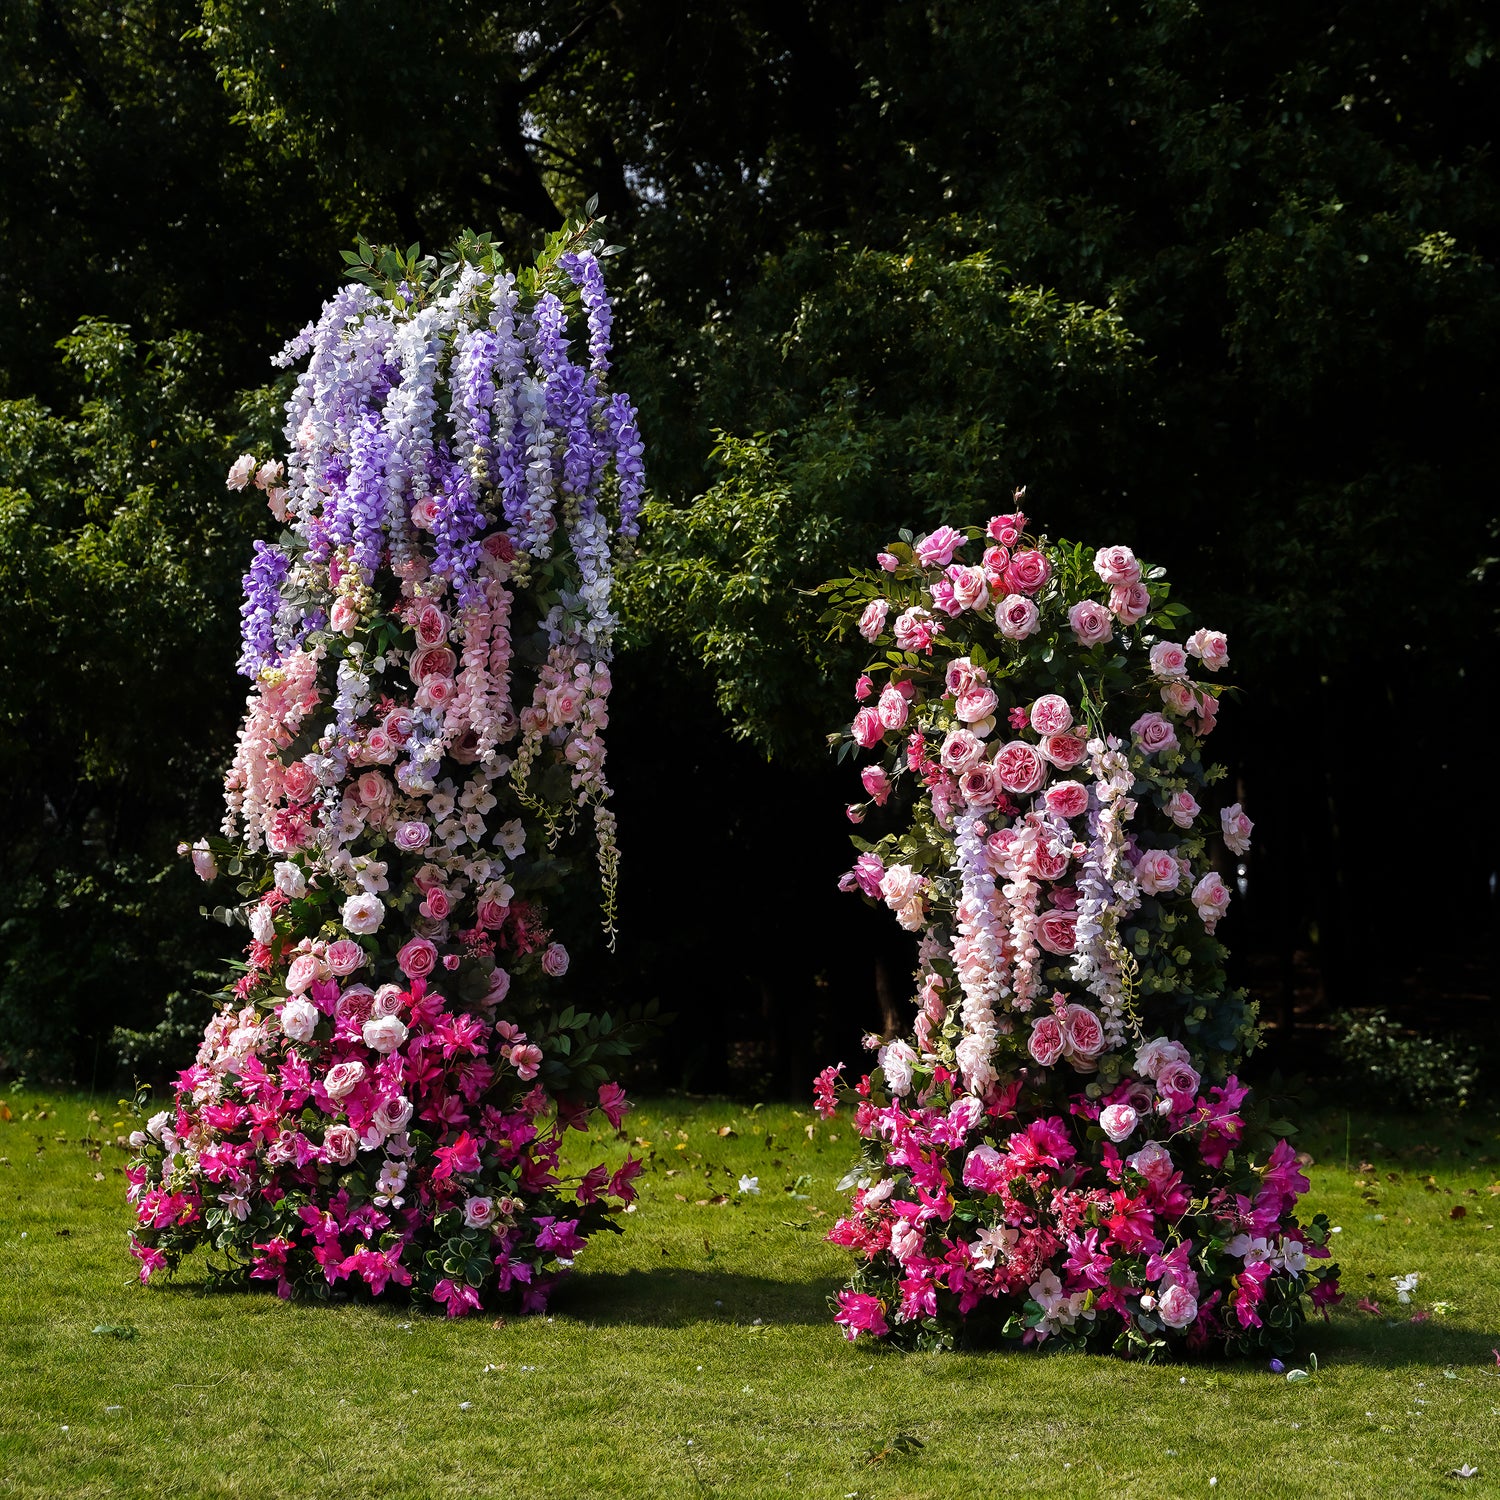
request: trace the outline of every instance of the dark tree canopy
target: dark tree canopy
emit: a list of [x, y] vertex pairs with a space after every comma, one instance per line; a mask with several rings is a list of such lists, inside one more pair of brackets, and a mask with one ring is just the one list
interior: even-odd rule
[[[18, 0], [0, 16], [0, 394], [7, 402], [3, 525], [25, 542], [0, 562], [0, 652], [24, 662], [37, 619], [64, 619], [59, 601], [98, 531], [206, 538], [190, 566], [138, 568], [136, 601], [160, 596], [155, 617], [103, 609], [87, 622], [95, 675], [126, 702], [171, 702], [166, 623], [194, 619], [196, 719], [173, 709], [139, 716], [130, 755], [191, 768], [149, 789], [59, 730], [46, 758], [27, 753], [25, 693], [0, 707], [11, 824], [33, 842], [58, 825], [58, 885], [25, 887], [55, 933], [102, 933], [63, 890], [130, 889], [155, 870], [212, 801], [217, 728], [233, 710], [227, 619], [202, 621], [235, 591], [245, 532], [226, 515], [219, 481], [242, 417], [236, 393], [268, 378], [264, 357], [313, 313], [353, 235], [436, 248], [467, 226], [492, 229], [516, 259], [593, 195], [624, 253], [616, 262], [624, 382], [640, 399], [655, 495], [621, 675], [650, 743], [691, 743], [667, 790], [656, 747], [635, 768], [641, 879], [680, 882], [674, 845], [729, 763], [784, 811], [696, 838], [704, 862], [765, 864], [814, 826], [835, 861], [837, 781], [810, 767], [849, 665], [837, 644], [819, 641], [801, 594], [903, 522], [970, 519], [1017, 483], [1049, 529], [1159, 557], [1232, 639], [1243, 701], [1226, 714], [1220, 742], [1264, 831], [1241, 937], [1289, 967], [1294, 948], [1316, 949], [1328, 989], [1355, 1001], [1466, 955], [1389, 923], [1369, 880], [1384, 864], [1392, 784], [1443, 804], [1461, 794], [1452, 730], [1492, 689], [1495, 517], [1487, 438], [1495, 423], [1498, 87], [1494, 16], [1476, 0], [1331, 6], [1026, 0], [1010, 5], [833, 0], [799, 6], [671, 0], [400, 7], [371, 0], [129, 0], [109, 6]], [[834, 951], [768, 953], [749, 935], [773, 917], [753, 902], [725, 912], [736, 958], [716, 971], [731, 1029], [774, 1036], [777, 1068], [816, 1040], [777, 1019], [749, 1020], [772, 989], [838, 1036], [868, 1017], [868, 938], [854, 921]], [[87, 316], [129, 326], [136, 382], [197, 343], [195, 374], [168, 399], [126, 398], [116, 376], [51, 352]], [[1472, 820], [1454, 832], [1444, 875], [1471, 931], [1487, 920], [1489, 855]], [[37, 960], [0, 966], [0, 1052], [9, 1041]], [[53, 1054], [100, 1030], [96, 1004], [78, 986]], [[108, 466], [86, 466], [103, 382], [116, 381]], [[133, 1020], [185, 975], [147, 959]], [[663, 984], [655, 937], [622, 966], [628, 984]], [[821, 902], [833, 868], [809, 873], [799, 900]]]

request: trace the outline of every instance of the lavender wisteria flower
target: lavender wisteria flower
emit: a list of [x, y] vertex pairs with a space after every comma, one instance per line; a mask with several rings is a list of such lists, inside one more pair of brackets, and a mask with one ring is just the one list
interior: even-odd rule
[[[642, 481], [639, 437], [628, 397], [606, 389], [612, 313], [594, 248], [577, 234], [552, 241], [526, 296], [488, 254], [462, 258], [442, 278], [407, 266], [398, 287], [344, 287], [276, 361], [305, 365], [286, 408], [286, 465], [244, 454], [229, 471], [231, 488], [259, 488], [286, 533], [278, 544], [258, 542], [246, 580], [240, 669], [253, 683], [227, 787], [223, 838], [182, 844], [203, 879], [232, 870], [242, 899], [226, 913], [249, 928], [245, 960], [166, 1109], [137, 1134], [129, 1174], [142, 1279], [211, 1243], [219, 1278], [309, 1294], [411, 1292], [457, 1315], [506, 1301], [536, 1311], [608, 1212], [633, 1198], [637, 1162], [570, 1175], [561, 1165], [561, 1136], [599, 1111], [614, 1129], [629, 1105], [606, 1068], [628, 1049], [632, 1026], [564, 1003], [571, 957], [542, 900], [561, 874], [597, 860], [611, 934], [618, 853], [604, 765], [613, 634], [613, 538], [633, 534]], [[582, 318], [564, 298], [577, 286]]]

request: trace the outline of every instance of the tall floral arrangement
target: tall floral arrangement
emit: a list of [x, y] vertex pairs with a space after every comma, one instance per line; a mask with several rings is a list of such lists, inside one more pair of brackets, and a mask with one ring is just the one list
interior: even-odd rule
[[[853, 1196], [829, 1237], [854, 1252], [857, 1267], [835, 1315], [846, 1331], [928, 1348], [982, 1335], [1152, 1354], [1185, 1348], [1288, 1349], [1309, 1310], [1338, 1299], [1325, 1219], [1300, 1220], [1296, 1203], [1308, 1186], [1282, 1121], [1269, 1121], [1233, 1069], [1258, 1038], [1253, 1005], [1226, 987], [1218, 929], [1232, 898], [1221, 869], [1249, 849], [1251, 820], [1213, 792], [1224, 772], [1204, 762], [1204, 742], [1215, 726], [1229, 648], [1217, 630], [1192, 630], [1159, 568], [1147, 567], [1124, 545], [1091, 550], [1037, 534], [1020, 510], [977, 526], [901, 535], [871, 569], [829, 584], [834, 628], [853, 624], [876, 653], [855, 686], [856, 711], [839, 754], [872, 752], [850, 820], [886, 820], [892, 830], [876, 842], [855, 837], [859, 857], [841, 884], [888, 909], [919, 941], [912, 1033], [879, 1045], [876, 1065], [852, 1087], [863, 1158], [843, 1184]], [[829, 1114], [846, 1088], [839, 1066], [818, 1077], [818, 1108]]]
[[487, 237], [466, 237], [445, 263], [361, 246], [348, 283], [279, 356], [283, 366], [306, 361], [286, 407], [285, 460], [243, 455], [228, 473], [230, 488], [259, 487], [283, 531], [257, 547], [245, 581], [240, 669], [252, 686], [228, 778], [223, 834], [184, 847], [203, 878], [238, 877], [238, 899], [215, 914], [249, 929], [245, 959], [166, 1108], [136, 1133], [129, 1175], [142, 1280], [204, 1246], [217, 1279], [322, 1295], [404, 1289], [457, 1315], [509, 1298], [535, 1311], [592, 1232], [632, 1198], [637, 1162], [565, 1179], [559, 1164], [561, 1133], [599, 1113], [617, 1128], [627, 1101], [608, 1073], [641, 1018], [591, 1014], [565, 1001], [569, 951], [552, 926], [544, 894], [581, 876], [580, 845], [592, 842], [611, 934], [618, 855], [605, 771], [612, 632], [612, 550], [634, 536], [643, 483], [641, 444], [629, 397], [609, 389], [611, 318], [596, 242], [585, 224], [560, 232], [521, 276], [503, 270]]

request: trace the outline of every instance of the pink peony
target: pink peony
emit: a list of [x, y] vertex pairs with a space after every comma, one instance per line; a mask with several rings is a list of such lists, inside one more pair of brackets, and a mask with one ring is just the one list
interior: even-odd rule
[[1034, 1025], [1028, 1044], [1028, 1050], [1035, 1061], [1043, 1067], [1052, 1067], [1063, 1054], [1066, 1044], [1062, 1024], [1055, 1015], [1048, 1014], [1040, 1018]]
[[1058, 769], [1070, 769], [1081, 763], [1087, 754], [1087, 743], [1082, 737], [1067, 733], [1046, 736], [1038, 747], [1043, 757]]
[[1083, 600], [1073, 605], [1068, 613], [1069, 625], [1077, 641], [1085, 647], [1093, 647], [1109, 641], [1113, 634], [1113, 618], [1103, 606], [1092, 600]]
[[366, 957], [363, 947], [347, 938], [340, 938], [330, 944], [326, 953], [326, 961], [331, 974], [341, 978], [355, 972], [365, 964]]
[[1042, 737], [1065, 733], [1073, 724], [1073, 712], [1065, 699], [1056, 694], [1046, 694], [1036, 700], [1030, 710], [1029, 721], [1032, 728]]
[[1045, 800], [1049, 811], [1063, 818], [1071, 820], [1080, 816], [1087, 811], [1089, 800], [1089, 790], [1079, 782], [1070, 780], [1056, 783], [1046, 791]]
[[1020, 641], [1036, 633], [1040, 628], [1040, 616], [1036, 604], [1024, 595], [1012, 593], [1001, 600], [996, 609], [996, 624], [1001, 635], [1010, 640]]
[[1004, 789], [1015, 794], [1027, 794], [1039, 790], [1046, 780], [1047, 766], [1035, 748], [1025, 741], [1015, 740], [1008, 743], [1001, 748], [994, 761], [997, 778]]
[[1072, 1059], [1093, 1060], [1105, 1049], [1105, 1039], [1102, 1025], [1097, 1015], [1087, 1007], [1070, 1003], [1066, 1008], [1062, 1020], [1062, 1029], [1068, 1054]]
[[1094, 571], [1107, 586], [1129, 585], [1141, 580], [1141, 565], [1129, 547], [1112, 546], [1099, 550], [1094, 559]]
[[918, 540], [914, 550], [916, 558], [926, 566], [947, 566], [952, 560], [953, 554], [965, 545], [963, 534], [944, 524], [930, 534]]
[[1051, 907], [1038, 920], [1033, 933], [1038, 945], [1052, 954], [1060, 956], [1075, 952], [1077, 917], [1076, 912]]

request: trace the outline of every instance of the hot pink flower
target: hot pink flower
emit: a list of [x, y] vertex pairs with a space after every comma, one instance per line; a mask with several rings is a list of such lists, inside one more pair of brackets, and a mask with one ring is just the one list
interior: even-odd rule
[[610, 1082], [600, 1086], [598, 1093], [598, 1106], [615, 1129], [620, 1127], [624, 1115], [631, 1107], [623, 1089], [618, 1084]]
[[1014, 552], [1005, 571], [1004, 586], [1013, 593], [1034, 595], [1047, 583], [1052, 573], [1051, 565], [1043, 553], [1032, 550]]
[[838, 1294], [839, 1309], [835, 1316], [835, 1321], [844, 1327], [846, 1338], [852, 1341], [862, 1332], [870, 1334], [873, 1338], [882, 1338], [890, 1332], [884, 1314], [884, 1306], [880, 1299], [872, 1295], [845, 1290]]
[[402, 972], [410, 978], [423, 978], [431, 973], [437, 961], [437, 950], [431, 942], [424, 938], [413, 937], [397, 953], [397, 963]]
[[446, 1306], [447, 1316], [451, 1318], [465, 1315], [470, 1312], [479, 1310], [482, 1304], [478, 1292], [464, 1283], [445, 1278], [437, 1282], [432, 1294], [435, 1301]]
[[857, 713], [851, 726], [851, 733], [856, 742], [863, 748], [870, 748], [879, 743], [885, 731], [875, 710], [864, 708]]

